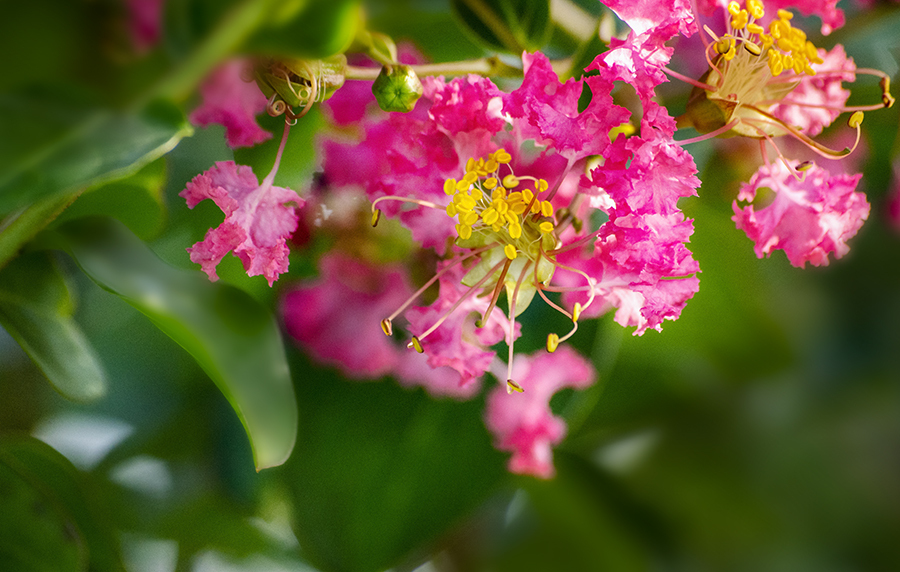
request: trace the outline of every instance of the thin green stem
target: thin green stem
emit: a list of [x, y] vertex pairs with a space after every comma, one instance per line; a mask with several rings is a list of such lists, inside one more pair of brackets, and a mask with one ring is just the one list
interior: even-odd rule
[[[411, 65], [410, 67], [420, 76], [446, 75], [451, 76], [473, 74], [488, 76], [518, 77], [522, 75], [522, 70], [505, 64], [498, 57], [488, 57], [478, 59], [432, 64]], [[374, 67], [347, 66], [345, 70], [345, 78], [351, 80], [363, 80], [374, 81], [378, 76], [382, 68]]]

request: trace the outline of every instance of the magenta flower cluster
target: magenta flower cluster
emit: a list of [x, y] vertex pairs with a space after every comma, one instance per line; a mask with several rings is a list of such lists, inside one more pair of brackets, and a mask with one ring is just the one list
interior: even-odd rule
[[[192, 180], [182, 194], [190, 207], [206, 197], [217, 202], [227, 219], [188, 251], [213, 281], [217, 264], [229, 250], [240, 257], [249, 275], [262, 275], [271, 283], [287, 270], [287, 240], [301, 224], [346, 238], [318, 260], [319, 278], [291, 287], [280, 302], [287, 332], [316, 358], [359, 380], [391, 375], [405, 385], [421, 386], [434, 395], [468, 400], [478, 394], [488, 372], [501, 381], [489, 394], [484, 420], [499, 449], [512, 453], [509, 470], [544, 477], [553, 476], [552, 447], [563, 439], [567, 427], [549, 408], [550, 397], [563, 387], [586, 389], [597, 377], [590, 362], [565, 345], [582, 320], [614, 311], [615, 321], [640, 335], [678, 317], [699, 286], [699, 266], [688, 247], [694, 223], [682, 213], [680, 199], [697, 195], [700, 184], [693, 158], [675, 137], [679, 121], [657, 102], [656, 88], [675, 74], [669, 68], [674, 51], [667, 41], [700, 33], [721, 76], [719, 87], [729, 85], [728, 69], [730, 38], [699, 24], [711, 13], [742, 19], [735, 2], [700, 1], [696, 15], [689, 0], [604, 1], [631, 29], [594, 59], [583, 78], [561, 82], [543, 53], [522, 54], [522, 84], [508, 92], [481, 75], [422, 78], [424, 93], [410, 114], [377, 111], [366, 85], [350, 82], [324, 105], [332, 126], [318, 140], [325, 188], [300, 195], [272, 184], [277, 166], [261, 184], [249, 168], [224, 161]], [[759, 138], [764, 164], [741, 188], [734, 205], [734, 221], [754, 243], [758, 257], [783, 249], [793, 266], [822, 265], [847, 253], [847, 243], [868, 216], [869, 205], [856, 188], [860, 175], [833, 174], [816, 164], [795, 165], [772, 140], [785, 133], [807, 142], [844, 111], [849, 93], [841, 84], [854, 79], [855, 66], [839, 46], [831, 51], [807, 49], [817, 75], [806, 78], [797, 66], [781, 79], [797, 82], [790, 94], [778, 92], [771, 82], [759, 88], [762, 100], [743, 101], [740, 94], [726, 94], [751, 113], [730, 117], [712, 136], [730, 129]], [[239, 82], [240, 63], [231, 63], [214, 74], [203, 88], [204, 103], [191, 117], [197, 124], [222, 123], [231, 146], [253, 145], [269, 137], [254, 121], [267, 102], [252, 84]], [[570, 320], [571, 332], [548, 332], [547, 351], [516, 357], [513, 347], [522, 330], [518, 315], [538, 303], [546, 303]], [[397, 232], [407, 232], [415, 247], [407, 259], [371, 256], [383, 238], [360, 225], [369, 206]], [[835, 2], [791, 2], [770, 0], [752, 31], [773, 21], [775, 9], [791, 6], [820, 17], [824, 34], [844, 23]], [[635, 116], [610, 95], [624, 83], [634, 89], [642, 111]], [[763, 206], [756, 198], [763, 187], [774, 191], [776, 198]], [[590, 104], [578, 109], [585, 88], [591, 92]], [[765, 145], [771, 145], [779, 158], [769, 161]], [[498, 296], [505, 292], [507, 309], [497, 307]], [[502, 360], [496, 348], [505, 346], [509, 354]]]

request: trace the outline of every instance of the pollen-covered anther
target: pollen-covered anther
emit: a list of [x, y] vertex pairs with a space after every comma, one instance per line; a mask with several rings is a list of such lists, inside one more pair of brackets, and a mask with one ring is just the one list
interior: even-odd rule
[[519, 182], [518, 178], [514, 174], [509, 174], [502, 179], [502, 183], [504, 187], [509, 188], [514, 188], [518, 186]]
[[371, 221], [372, 227], [376, 227], [380, 219], [381, 214], [381, 210], [376, 208], [373, 212]]
[[504, 248], [504, 252], [506, 256], [509, 260], [515, 260], [517, 256], [517, 251], [515, 246], [511, 244], [507, 244]]
[[420, 353], [424, 353], [424, 350], [418, 337], [413, 336], [411, 340], [408, 344], [407, 347], [411, 349], [415, 349], [416, 352]]
[[855, 129], [859, 127], [863, 121], [864, 115], [862, 111], [855, 111], [850, 117], [848, 121], [848, 126]]
[[548, 352], [551, 353], [555, 352], [558, 347], [560, 342], [559, 335], [554, 333], [548, 334], [546, 346]]
[[389, 338], [392, 334], [392, 320], [386, 318], [381, 321], [381, 327], [383, 331]]
[[582, 305], [578, 302], [576, 302], [573, 307], [572, 315], [572, 319], [573, 323], [577, 323], [580, 317], [582, 309]]
[[507, 379], [507, 393], [510, 394], [514, 392], [523, 393], [524, 389], [512, 379]]
[[799, 172], [803, 172], [811, 168], [814, 164], [812, 161], [806, 161], [800, 162], [795, 168], [795, 170]]
[[762, 48], [758, 45], [752, 42], [748, 41], [744, 41], [743, 46], [747, 52], [755, 56], [759, 56], [762, 52]]

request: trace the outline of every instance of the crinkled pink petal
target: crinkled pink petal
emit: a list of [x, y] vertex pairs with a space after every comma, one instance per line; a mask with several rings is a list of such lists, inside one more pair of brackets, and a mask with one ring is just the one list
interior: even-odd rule
[[[424, 96], [433, 102], [429, 110], [429, 116], [441, 131], [451, 136], [464, 132], [468, 133], [482, 131], [492, 134], [504, 128], [505, 122], [500, 115], [500, 99], [502, 92], [488, 79], [474, 75], [459, 77], [445, 83], [442, 78], [427, 77], [423, 82]], [[496, 99], [497, 103], [492, 106], [491, 102]]]
[[450, 367], [439, 367], [435, 368], [429, 365], [427, 356], [405, 348], [405, 352], [400, 355], [394, 374], [399, 382], [404, 386], [411, 387], [421, 386], [430, 394], [435, 397], [448, 397], [460, 400], [470, 399], [480, 391], [481, 385], [479, 380], [463, 383], [459, 372]]
[[604, 4], [612, 10], [638, 34], [642, 34], [650, 30], [667, 27], [673, 24], [678, 25], [678, 32], [686, 36], [692, 35], [697, 29], [690, 0], [601, 0]]
[[267, 102], [265, 97], [254, 82], [246, 82], [240, 77], [247, 64], [245, 60], [233, 60], [223, 64], [217, 68], [205, 79], [200, 88], [203, 103], [190, 114], [190, 122], [204, 127], [213, 123], [225, 126], [227, 143], [232, 148], [252, 146], [272, 138], [272, 134], [262, 129], [256, 121], [256, 115], [265, 110]]
[[590, 155], [601, 155], [609, 143], [607, 135], [611, 129], [627, 121], [629, 114], [625, 109], [614, 104], [609, 92], [609, 86], [605, 83], [599, 84], [593, 77], [587, 81], [593, 92], [591, 103], [580, 113], [578, 107], [583, 87], [582, 80], [569, 79], [565, 84], [560, 82], [547, 57], [540, 53], [531, 54], [525, 53], [523, 59], [525, 76], [521, 86], [509, 94], [504, 94], [503, 111], [513, 118], [524, 120], [515, 124], [524, 139], [535, 139], [538, 144], [548, 146], [563, 156], [573, 160]]
[[145, 52], [153, 47], [159, 42], [161, 35], [164, 0], [127, 0], [131, 37], [137, 52]]
[[[780, 161], [768, 167], [762, 166], [747, 184], [743, 185], [733, 206], [735, 223], [738, 229], [742, 229], [755, 244], [754, 249], [759, 258], [770, 255], [773, 250], [784, 250], [791, 264], [803, 268], [808, 261], [816, 266], [827, 265], [829, 261], [828, 254], [833, 252], [836, 259], [850, 251], [846, 241], [855, 235], [868, 216], [870, 207], [863, 193], [854, 191], [862, 175], [830, 175], [826, 170], [814, 165], [804, 172], [804, 181], [798, 181]], [[771, 204], [759, 209], [752, 204], [740, 208], [738, 201], [754, 201], [759, 188], [775, 190], [775, 197]]]
[[485, 419], [486, 425], [494, 436], [495, 446], [500, 450], [513, 452], [508, 466], [511, 472], [545, 478], [553, 478], [555, 471], [552, 460], [552, 447], [560, 442], [565, 435], [566, 427], [562, 420], [552, 414], [549, 403], [552, 396], [561, 389], [568, 387], [582, 389], [594, 383], [596, 375], [590, 363], [567, 346], [562, 346], [554, 353], [539, 352], [533, 356], [517, 356], [513, 369], [513, 379], [524, 389], [523, 393], [507, 394], [505, 382], [492, 390], [488, 398]]
[[817, 136], [841, 114], [840, 107], [844, 106], [850, 95], [850, 91], [842, 87], [842, 81], [851, 82], [855, 80], [855, 71], [856, 67], [852, 58], [848, 58], [842, 46], [837, 44], [830, 52], [820, 48], [818, 52], [824, 63], [812, 65], [815, 70], [844, 71], [840, 74], [822, 73], [815, 76], [803, 76], [798, 86], [784, 98], [791, 103], [782, 103], [772, 107], [770, 113], [789, 124], [799, 127], [808, 136]]
[[[510, 324], [503, 312], [499, 310], [492, 312], [486, 323], [480, 328], [475, 328], [475, 322], [487, 309], [489, 301], [482, 297], [471, 295], [454, 310], [441, 325], [421, 341], [430, 365], [434, 367], [448, 366], [459, 372], [462, 385], [468, 384], [485, 373], [496, 355], [490, 347], [504, 339], [508, 339]], [[440, 289], [437, 300], [428, 307], [414, 307], [406, 312], [412, 334], [420, 336], [447, 313], [454, 304], [470, 290], [461, 283], [464, 273], [460, 264], [454, 267], [439, 278]], [[451, 260], [439, 264], [438, 271], [456, 262]], [[514, 336], [518, 337], [520, 328], [518, 323]]]
[[337, 366], [346, 376], [353, 378], [375, 378], [393, 373], [405, 348], [400, 348], [383, 333], [379, 324], [408, 298], [413, 291], [403, 269], [398, 266], [376, 266], [337, 252], [330, 252], [319, 260], [319, 279], [290, 290], [282, 299], [281, 310], [287, 331], [296, 342], [320, 361]]
[[288, 267], [288, 251], [286, 240], [297, 227], [298, 221], [294, 206], [302, 206], [303, 200], [292, 190], [273, 186], [266, 182], [261, 186], [249, 166], [238, 166], [232, 161], [218, 163], [206, 172], [195, 177], [178, 196], [184, 197], [190, 209], [205, 198], [212, 199], [226, 215], [224, 222], [216, 229], [210, 229], [204, 240], [187, 249], [193, 262], [199, 263], [213, 281], [218, 279], [215, 268], [225, 254], [230, 251], [240, 258], [249, 276], [263, 275], [271, 286], [280, 274], [286, 272]]

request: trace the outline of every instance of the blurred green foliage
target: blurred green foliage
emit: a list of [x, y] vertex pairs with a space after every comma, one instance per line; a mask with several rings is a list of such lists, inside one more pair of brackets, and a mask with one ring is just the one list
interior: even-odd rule
[[[217, 62], [244, 50], [328, 56], [345, 48], [360, 25], [412, 42], [435, 62], [477, 57], [492, 50], [540, 49], [584, 64], [599, 47], [552, 20], [552, 3], [497, 0], [383, 0], [362, 6], [352, 1], [168, 0], [161, 46], [142, 56], [129, 48], [123, 2], [41, 0], [7, 4], [0, 28], [0, 53], [12, 54], [0, 83], [0, 348], [0, 570], [414, 570], [528, 570], [891, 571], [900, 559], [900, 334], [900, 237], [886, 221], [886, 200], [899, 122], [897, 109], [872, 114], [864, 125], [868, 147], [862, 167], [873, 212], [845, 258], [824, 269], [792, 269], [782, 254], [757, 261], [750, 243], [731, 221], [731, 200], [747, 171], [739, 148], [701, 144], [691, 148], [701, 170], [701, 196], [682, 202], [696, 229], [690, 247], [702, 269], [700, 291], [665, 331], [634, 338], [607, 317], [583, 325], [572, 343], [596, 364], [601, 382], [583, 393], [564, 392], [551, 403], [570, 423], [570, 434], [556, 453], [557, 478], [548, 482], [508, 475], [482, 424], [483, 398], [464, 403], [434, 399], [385, 379], [369, 383], [352, 382], [312, 362], [278, 334], [273, 316], [281, 291], [311, 272], [310, 250], [293, 253], [292, 270], [270, 290], [260, 278], [248, 279], [233, 258], [220, 265], [221, 284], [210, 285], [183, 251], [222, 219], [212, 204], [188, 211], [177, 193], [215, 161], [236, 158], [260, 175], [271, 167], [277, 140], [232, 154], [219, 127], [192, 131], [185, 119], [197, 84]], [[835, 36], [861, 64], [897, 70], [899, 10], [893, 5], [855, 16]], [[323, 120], [315, 110], [294, 127], [277, 183], [303, 191], [315, 172], [315, 136]], [[593, 19], [602, 13], [596, 2], [569, 2]], [[559, 318], [537, 308], [522, 319], [545, 323]], [[287, 464], [257, 474], [254, 467], [278, 464], [297, 438]], [[539, 348], [542, 340], [524, 338], [521, 351]], [[281, 119], [261, 118], [265, 128], [275, 131]]]

